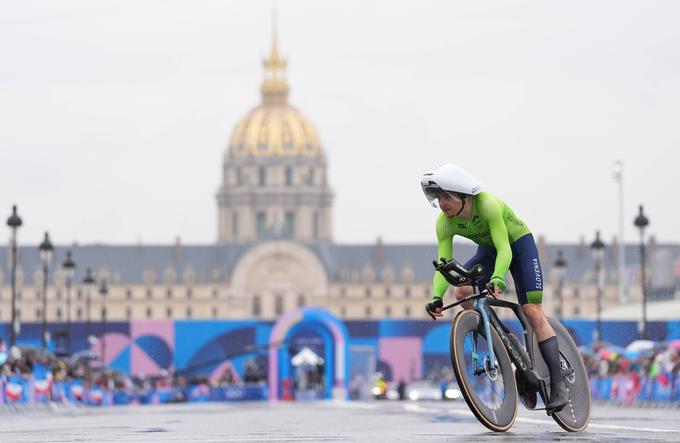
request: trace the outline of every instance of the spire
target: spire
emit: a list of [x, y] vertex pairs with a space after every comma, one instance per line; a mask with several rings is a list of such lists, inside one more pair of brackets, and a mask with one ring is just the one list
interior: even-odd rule
[[285, 76], [285, 71], [287, 64], [286, 60], [280, 55], [278, 47], [277, 18], [276, 10], [272, 14], [272, 43], [271, 52], [268, 58], [263, 60], [264, 74], [264, 80], [261, 86], [262, 99], [264, 104], [279, 104], [286, 103], [289, 89]]

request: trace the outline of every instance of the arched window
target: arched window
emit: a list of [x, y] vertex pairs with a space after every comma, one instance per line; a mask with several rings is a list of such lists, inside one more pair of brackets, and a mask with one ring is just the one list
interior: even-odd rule
[[297, 306], [300, 307], [304, 307], [306, 303], [305, 296], [301, 294], [297, 298]]

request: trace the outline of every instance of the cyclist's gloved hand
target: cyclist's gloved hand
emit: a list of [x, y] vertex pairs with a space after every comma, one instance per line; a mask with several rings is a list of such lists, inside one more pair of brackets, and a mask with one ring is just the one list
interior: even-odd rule
[[438, 297], [434, 297], [429, 303], [427, 303], [425, 308], [427, 313], [434, 321], [438, 317], [444, 316], [442, 312], [443, 304], [442, 298]]
[[508, 288], [507, 286], [501, 277], [492, 277], [486, 287], [489, 292], [494, 295], [499, 295]]

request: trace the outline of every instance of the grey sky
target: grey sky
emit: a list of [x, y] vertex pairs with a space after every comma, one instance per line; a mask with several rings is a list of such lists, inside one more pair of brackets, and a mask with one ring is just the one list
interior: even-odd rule
[[336, 242], [372, 242], [378, 234], [387, 242], [433, 242], [435, 210], [428, 207], [419, 187], [420, 174], [438, 163], [458, 162], [483, 180], [489, 190], [506, 200], [534, 231], [552, 241], [575, 242], [583, 234], [589, 242], [599, 227], [608, 241], [617, 232], [617, 194], [610, 167], [616, 158], [625, 161], [626, 239], [637, 240], [631, 224], [641, 201], [651, 220], [650, 231], [662, 242], [680, 242], [677, 172], [680, 161], [680, 2], [608, 1], [524, 2], [266, 1], [147, 1], [2, 1], [0, 11], [0, 212], [4, 221], [16, 201], [25, 222], [19, 241], [36, 244], [47, 228], [56, 242], [171, 243], [178, 234], [185, 243], [211, 243], [216, 239], [216, 191], [220, 181], [222, 157], [234, 123], [260, 101], [261, 60], [270, 47], [272, 7], [278, 8], [280, 45], [289, 62], [290, 102], [311, 118], [319, 132], [329, 160], [330, 181], [336, 194], [333, 223]]

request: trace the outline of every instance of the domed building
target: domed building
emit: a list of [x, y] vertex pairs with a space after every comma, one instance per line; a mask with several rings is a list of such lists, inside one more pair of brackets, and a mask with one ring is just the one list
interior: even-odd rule
[[331, 209], [333, 196], [327, 181], [327, 164], [316, 129], [308, 118], [288, 103], [289, 88], [285, 74], [287, 62], [279, 53], [275, 32], [270, 55], [263, 61], [264, 77], [261, 87], [262, 103], [250, 111], [235, 125], [223, 162], [223, 181], [217, 194], [218, 212], [218, 243], [242, 242], [276, 238], [286, 238], [306, 242], [331, 241]]

